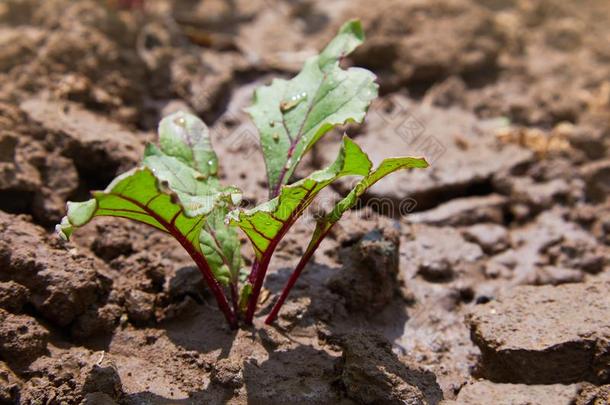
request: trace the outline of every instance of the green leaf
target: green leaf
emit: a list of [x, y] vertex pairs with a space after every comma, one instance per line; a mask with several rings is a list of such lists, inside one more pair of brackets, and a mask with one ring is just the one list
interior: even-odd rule
[[237, 283], [239, 280], [239, 273], [242, 268], [241, 246], [236, 228], [225, 224], [225, 217], [229, 211], [225, 208], [220, 208], [213, 211], [208, 217], [206, 223], [200, 236], [201, 249], [216, 277], [219, 281], [225, 285], [230, 282]]
[[[208, 128], [198, 117], [182, 112], [178, 112], [163, 119], [159, 126], [159, 138], [160, 148], [148, 144], [145, 153], [144, 164], [152, 170], [157, 178], [168, 185], [190, 209], [195, 210], [202, 197], [212, 201], [218, 193], [229, 194], [233, 205], [237, 204], [241, 198], [240, 191], [233, 187], [222, 188], [218, 179], [218, 159], [212, 148]], [[217, 280], [226, 285], [231, 281], [236, 283], [242, 265], [238, 232], [223, 221], [228, 211], [228, 205], [218, 205], [209, 214], [205, 226], [201, 229], [200, 238], [202, 252]]]
[[179, 111], [162, 119], [158, 127], [160, 149], [164, 154], [175, 158], [189, 166], [198, 172], [204, 177], [217, 176], [218, 170], [218, 161], [217, 156], [212, 147], [208, 128], [202, 120], [195, 116], [181, 111]]
[[83, 226], [98, 216], [109, 216], [126, 218], [147, 224], [172, 235], [185, 247], [200, 251], [199, 236], [201, 228], [204, 227], [206, 215], [225, 199], [230, 197], [222, 193], [217, 193], [212, 199], [202, 198], [195, 211], [190, 210], [185, 204], [181, 202], [180, 197], [157, 179], [150, 168], [144, 167], [134, 169], [119, 176], [103, 191], [93, 192], [93, 199], [80, 203], [69, 202], [67, 214], [56, 228], [58, 232], [64, 239], [68, 239], [73, 232], [74, 228]]
[[179, 111], [163, 119], [159, 126], [159, 147], [147, 145], [143, 160], [144, 168], [136, 169], [117, 177], [104, 192], [96, 192], [93, 199], [80, 203], [69, 202], [67, 215], [57, 229], [62, 237], [69, 238], [75, 227], [83, 226], [96, 216], [114, 216], [127, 218], [148, 224], [173, 235], [182, 243], [185, 236], [192, 248], [204, 255], [216, 279], [225, 285], [231, 280], [237, 280], [241, 266], [240, 245], [236, 231], [223, 222], [230, 207], [240, 201], [241, 193], [234, 187], [221, 187], [218, 178], [218, 161], [211, 144], [207, 127], [199, 118]]
[[241, 311], [246, 311], [248, 305], [248, 301], [253, 291], [253, 287], [251, 283], [246, 283], [242, 288], [240, 295], [239, 301], [238, 305]]
[[357, 183], [353, 190], [348, 193], [343, 199], [339, 201], [329, 213], [318, 220], [312, 237], [307, 249], [306, 253], [316, 249], [320, 242], [335, 223], [340, 220], [343, 214], [357, 203], [359, 197], [363, 195], [368, 189], [381, 179], [389, 174], [399, 170], [415, 168], [428, 168], [428, 163], [424, 158], [410, 157], [401, 157], [397, 158], [392, 158], [384, 159], [376, 169], [369, 173]]
[[144, 165], [149, 168], [160, 183], [176, 195], [184, 206], [187, 213], [191, 216], [195, 216], [204, 213], [209, 213], [213, 207], [219, 193], [231, 194], [240, 192], [234, 187], [222, 189], [217, 179], [203, 176], [196, 170], [186, 165], [176, 158], [166, 155], [153, 145], [148, 145], [145, 152]]
[[233, 211], [228, 217], [243, 230], [253, 244], [258, 259], [265, 254], [272, 251], [286, 231], [311, 203], [320, 191], [337, 179], [344, 176], [355, 175], [364, 176], [368, 174], [372, 165], [366, 154], [362, 151], [358, 145], [348, 138], [344, 136], [342, 147], [337, 158], [333, 164], [327, 168], [313, 173], [309, 176], [293, 184], [282, 187], [279, 196], [250, 210]]
[[277, 79], [269, 86], [258, 88], [255, 93], [253, 105], [247, 110], [251, 116], [260, 133], [260, 140], [266, 165], [271, 198], [276, 197], [282, 185], [286, 184], [305, 153], [326, 133], [337, 125], [349, 122], [362, 122], [370, 103], [377, 95], [377, 87], [374, 74], [367, 70], [353, 67], [345, 70], [339, 66], [340, 59], [352, 52], [365, 38], [359, 21], [350, 21], [344, 25], [336, 36], [320, 55], [308, 59], [300, 73], [290, 81]]

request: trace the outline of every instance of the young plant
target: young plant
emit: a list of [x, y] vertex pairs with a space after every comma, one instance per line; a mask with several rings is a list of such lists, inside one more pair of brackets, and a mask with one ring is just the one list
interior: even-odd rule
[[[119, 176], [103, 191], [94, 192], [91, 200], [79, 203], [69, 202], [67, 215], [56, 228], [60, 235], [67, 240], [76, 228], [84, 225], [97, 216], [110, 216], [127, 218], [147, 224], [173, 236], [195, 261], [230, 326], [236, 328], [241, 318], [247, 325], [252, 323], [267, 270], [274, 252], [281, 240], [322, 190], [338, 179], [347, 176], [360, 176], [360, 181], [331, 211], [319, 220], [306, 250], [265, 322], [272, 323], [292, 287], [321, 242], [344, 213], [355, 205], [361, 195], [381, 178], [397, 170], [428, 167], [424, 158], [404, 157], [387, 159], [374, 169], [368, 157], [354, 141], [344, 135], [338, 155], [331, 165], [291, 184], [290, 179], [302, 158], [322, 136], [335, 127], [350, 122], [362, 123], [370, 103], [377, 95], [376, 77], [368, 70], [352, 67], [344, 70], [340, 65], [340, 60], [353, 51], [365, 39], [359, 21], [351, 21], [342, 26], [338, 34], [320, 54], [307, 60], [301, 72], [291, 80], [274, 80], [271, 85], [259, 88], [255, 92], [253, 105], [247, 110], [260, 132], [260, 142], [266, 166], [270, 200], [246, 211], [240, 208], [241, 194], [237, 187], [220, 185], [218, 174], [218, 159], [212, 148], [207, 126], [197, 117], [181, 112], [165, 117], [159, 124], [159, 146], [147, 145], [141, 166]], [[254, 250], [255, 261], [249, 270], [244, 268], [240, 250], [238, 228], [245, 233]]]

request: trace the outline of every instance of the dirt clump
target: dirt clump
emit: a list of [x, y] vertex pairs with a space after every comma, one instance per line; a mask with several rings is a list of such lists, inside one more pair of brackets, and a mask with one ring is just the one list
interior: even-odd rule
[[178, 269], [173, 277], [168, 281], [168, 293], [170, 298], [174, 301], [179, 301], [188, 296], [199, 302], [203, 301], [205, 290], [206, 292], [205, 286], [201, 272], [197, 267], [189, 266]]
[[0, 208], [8, 212], [32, 214], [40, 223], [48, 224], [60, 218], [65, 207], [65, 199], [73, 195], [79, 184], [78, 173], [72, 161], [64, 156], [60, 145], [55, 144], [51, 135], [38, 125], [29, 121], [26, 114], [15, 106], [0, 102], [0, 173]]
[[583, 176], [586, 182], [587, 192], [588, 197], [591, 201], [600, 202], [604, 202], [610, 191], [610, 159], [606, 159], [588, 164], [582, 167]]
[[68, 350], [60, 350], [52, 356], [43, 356], [29, 366], [29, 372], [35, 376], [30, 379], [21, 387], [20, 400], [26, 403], [52, 403], [56, 401], [60, 403], [75, 404], [83, 402], [87, 396], [109, 398], [115, 403], [121, 401], [123, 393], [121, 383], [114, 365], [98, 353], [94, 353], [83, 349], [72, 349]]
[[579, 388], [577, 384], [569, 385], [555, 384], [545, 385], [505, 384], [494, 383], [485, 380], [482, 380], [469, 383], [460, 389], [460, 393], [455, 401], [447, 401], [447, 404], [462, 405], [485, 405], [490, 403], [501, 404], [513, 404], [534, 403], [538, 405], [568, 405], [573, 404], [578, 395]]
[[[29, 303], [47, 320], [59, 326], [67, 326], [72, 322], [90, 306], [104, 299], [110, 290], [111, 280], [98, 271], [100, 264], [89, 257], [69, 252], [51, 244], [44, 242], [47, 238], [43, 230], [19, 217], [0, 212], [0, 270], [0, 278], [4, 280], [12, 280], [26, 287], [30, 292]], [[35, 245], [31, 244], [31, 240], [41, 241]]]
[[0, 402], [9, 404], [16, 403], [18, 399], [19, 395], [20, 385], [20, 380], [8, 366], [2, 361], [0, 361]]
[[126, 310], [130, 320], [136, 324], [144, 324], [153, 318], [155, 311], [155, 295], [138, 290], [132, 290], [127, 293], [125, 301]]
[[339, 270], [339, 274], [331, 279], [328, 284], [330, 290], [344, 297], [346, 306], [349, 311], [374, 313], [387, 305], [397, 295], [399, 282], [398, 278], [399, 248], [400, 241], [398, 231], [391, 229], [384, 230], [374, 230], [366, 234], [352, 246], [345, 249], [341, 255], [344, 268]]
[[91, 249], [95, 254], [106, 262], [110, 262], [120, 256], [127, 256], [133, 253], [134, 249], [129, 230], [124, 227], [117, 224], [97, 224], [97, 235], [92, 244]]
[[83, 341], [87, 338], [106, 336], [110, 335], [118, 325], [121, 317], [124, 312], [124, 308], [120, 304], [120, 300], [111, 300], [108, 300], [116, 302], [108, 302], [104, 304], [94, 305], [85, 310], [70, 326], [70, 333], [73, 338], [78, 341]]
[[7, 282], [0, 282], [0, 308], [1, 308], [13, 313], [19, 313], [22, 309], [29, 299], [29, 292], [27, 288], [20, 284], [11, 280]]
[[[348, 397], [360, 403], [375, 403], [379, 401], [390, 404], [421, 404], [432, 405], [437, 404], [442, 400], [443, 396], [434, 375], [404, 361], [400, 361], [392, 351], [388, 342], [376, 335], [363, 333], [345, 336], [342, 341], [343, 352], [340, 365], [341, 375], [341, 382], [345, 388]], [[379, 367], [382, 363], [383, 367]]]
[[[496, 301], [473, 308], [468, 320], [473, 340], [481, 350], [480, 373], [488, 379], [499, 382], [534, 384], [551, 384], [590, 381], [596, 383], [607, 383], [609, 378], [610, 352], [609, 341], [610, 331], [607, 316], [610, 304], [607, 292], [608, 282], [595, 284], [569, 284], [556, 287], [517, 287], [500, 296]], [[580, 302], [586, 311], [572, 304]]]
[[[41, 39], [30, 36], [20, 40], [26, 49], [35, 49], [39, 51], [23, 54], [24, 63], [12, 66], [2, 73], [5, 79], [2, 91], [16, 97], [23, 96], [23, 92], [33, 92], [46, 89], [63, 98], [81, 102], [96, 109], [108, 112], [115, 110], [114, 114], [125, 119], [133, 119], [133, 109], [128, 107], [141, 99], [143, 92], [143, 81], [146, 73], [145, 66], [140, 60], [134, 46], [136, 33], [131, 24], [126, 22], [110, 9], [91, 1], [72, 2], [60, 0], [53, 0], [40, 5], [33, 5], [27, 22], [31, 25], [44, 29]], [[128, 64], [131, 69], [121, 69]], [[14, 22], [9, 18], [7, 22]], [[18, 2], [9, 2], [14, 5]]]
[[39, 98], [32, 98], [21, 103], [20, 107], [28, 116], [30, 120], [42, 126], [45, 130], [57, 133], [65, 148], [64, 154], [73, 159], [75, 164], [81, 172], [95, 166], [102, 172], [107, 172], [106, 176], [110, 177], [131, 167], [139, 161], [143, 147], [143, 140], [120, 125], [90, 112], [76, 104], [43, 99]]
[[46, 352], [47, 344], [49, 337], [49, 331], [44, 327], [34, 318], [27, 315], [14, 315], [0, 309], [0, 356], [4, 359], [22, 366], [35, 359]]
[[102, 393], [114, 400], [120, 400], [123, 394], [122, 384], [118, 373], [115, 366], [112, 364], [105, 366], [94, 364], [87, 373], [82, 389], [84, 394], [89, 394]]
[[229, 388], [236, 389], [244, 385], [242, 366], [233, 359], [222, 359], [215, 364], [214, 364], [210, 379], [215, 383]]

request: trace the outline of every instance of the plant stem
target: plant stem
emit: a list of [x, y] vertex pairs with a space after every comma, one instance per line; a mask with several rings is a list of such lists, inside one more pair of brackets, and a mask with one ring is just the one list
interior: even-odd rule
[[279, 242], [291, 227], [307, 205], [307, 201], [314, 189], [310, 188], [290, 216], [284, 223], [280, 230], [267, 247], [261, 258], [256, 260], [253, 265], [250, 276], [250, 281], [255, 283], [248, 302], [248, 306], [245, 321], [245, 323], [251, 325], [258, 302], [258, 300], [269, 264], [272, 256]]
[[[224, 292], [214, 277], [207, 261], [203, 255], [193, 247], [193, 245], [181, 234], [176, 229], [176, 233], [172, 232], [173, 235], [187, 251], [198, 267], [206, 283], [211, 290], [215, 297], [218, 305], [220, 309], [223, 313], [231, 329], [235, 329], [238, 327], [236, 314], [231, 309], [229, 305]], [[169, 228], [171, 232], [173, 230]]]
[[197, 252], [187, 248], [188, 253], [189, 253], [201, 272], [206, 283], [211, 290], [215, 297], [218, 305], [220, 309], [223, 313], [231, 329], [237, 329], [238, 326], [236, 314], [231, 309], [225, 295], [220, 286], [213, 276], [212, 272], [207, 262], [203, 256]]
[[239, 311], [238, 295], [238, 290], [237, 283], [233, 281], [232, 281], [230, 285], [230, 289], [232, 305], [233, 305], [233, 311], [236, 317], [238, 317]]
[[284, 287], [280, 296], [274, 305], [271, 311], [265, 320], [265, 323], [269, 325], [274, 322], [281, 308], [300, 275], [326, 235], [328, 234], [329, 228], [316, 240], [312, 241], [298, 263]]
[[255, 274], [254, 284], [253, 289], [248, 302], [247, 310], [244, 322], [249, 325], [252, 324], [254, 313], [257, 307], [258, 300], [265, 276], [273, 251], [273, 249], [269, 249], [263, 256], [260, 261], [256, 260], [253, 265], [252, 270]]
[[232, 330], [238, 327], [236, 315], [231, 309], [228, 303], [224, 292], [214, 277], [207, 261], [201, 252], [197, 250], [191, 243], [177, 228], [175, 224], [176, 219], [181, 212], [179, 210], [170, 221], [168, 221], [149, 208], [147, 205], [143, 204], [136, 200], [123, 196], [118, 196], [121, 198], [139, 207], [156, 220], [179, 242], [188, 253], [194, 261], [199, 269], [206, 283], [211, 290], [215, 297], [218, 305], [220, 309], [223, 313]]

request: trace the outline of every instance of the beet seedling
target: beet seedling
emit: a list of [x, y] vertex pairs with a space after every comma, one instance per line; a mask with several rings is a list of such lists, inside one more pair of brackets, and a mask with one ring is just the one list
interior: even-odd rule
[[[374, 74], [367, 70], [353, 67], [346, 70], [340, 67], [340, 60], [353, 51], [365, 39], [359, 21], [350, 21], [341, 28], [338, 34], [320, 54], [307, 60], [301, 72], [291, 80], [274, 80], [271, 85], [259, 88], [255, 92], [253, 105], [247, 110], [258, 129], [267, 172], [270, 200], [250, 210], [238, 208], [242, 193], [235, 187], [220, 184], [218, 176], [218, 159], [212, 148], [208, 127], [197, 117], [181, 112], [165, 117], [159, 124], [159, 146], [148, 145], [141, 166], [119, 176], [103, 191], [94, 192], [91, 200], [77, 203], [69, 201], [67, 215], [57, 227], [59, 234], [67, 240], [76, 228], [84, 225], [97, 216], [110, 216], [127, 218], [147, 224], [173, 236], [195, 261], [230, 326], [236, 328], [240, 319], [251, 325], [269, 263], [280, 241], [323, 189], [342, 177], [357, 176], [362, 179], [331, 211], [319, 220], [306, 250], [265, 322], [272, 323], [292, 287], [317, 248], [333, 226], [367, 189], [385, 176], [400, 169], [428, 167], [424, 158], [405, 157], [385, 159], [377, 168], [373, 168], [371, 161], [356, 143], [344, 136], [338, 156], [331, 165], [291, 184], [290, 179], [302, 158], [322, 136], [335, 127], [350, 122], [362, 123], [370, 103], [378, 95]], [[250, 270], [244, 268], [240, 250], [238, 227], [247, 236], [254, 250], [255, 260]]]

